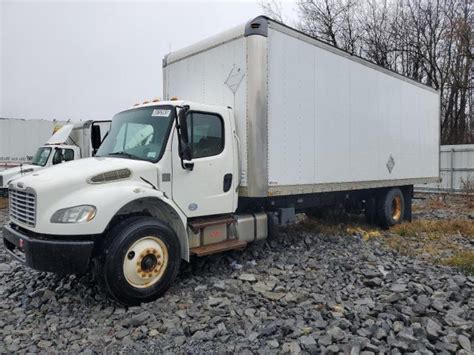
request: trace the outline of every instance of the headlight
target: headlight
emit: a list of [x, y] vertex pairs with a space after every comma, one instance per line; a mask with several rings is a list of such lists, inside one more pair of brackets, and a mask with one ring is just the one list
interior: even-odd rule
[[51, 218], [51, 223], [79, 223], [91, 221], [95, 217], [96, 213], [96, 207], [89, 205], [80, 205], [82, 206], [77, 206], [59, 210], [55, 212]]

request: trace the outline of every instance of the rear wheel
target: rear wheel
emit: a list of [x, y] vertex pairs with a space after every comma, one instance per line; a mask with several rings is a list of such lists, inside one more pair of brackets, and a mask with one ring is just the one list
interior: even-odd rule
[[131, 306], [155, 300], [164, 294], [175, 279], [179, 269], [180, 261], [180, 248], [178, 239], [173, 230], [159, 220], [149, 217], [143, 217], [126, 220], [110, 231], [106, 238], [100, 270], [104, 283], [107, 292], [120, 303]]
[[378, 220], [381, 226], [385, 228], [388, 228], [394, 225], [402, 222], [405, 215], [405, 201], [404, 196], [402, 192], [399, 188], [393, 188], [388, 190], [387, 190], [385, 194], [381, 194], [379, 198], [378, 215]]

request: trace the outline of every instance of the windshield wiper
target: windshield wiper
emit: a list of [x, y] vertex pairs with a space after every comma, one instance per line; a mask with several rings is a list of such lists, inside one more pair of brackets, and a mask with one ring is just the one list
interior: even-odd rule
[[111, 156], [125, 156], [132, 159], [137, 159], [142, 160], [142, 158], [138, 156], [128, 153], [124, 151], [119, 151], [121, 152], [113, 152], [106, 155]]

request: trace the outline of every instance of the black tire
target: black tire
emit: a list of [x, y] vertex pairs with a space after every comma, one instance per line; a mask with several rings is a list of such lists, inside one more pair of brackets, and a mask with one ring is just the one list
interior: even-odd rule
[[403, 221], [405, 214], [405, 201], [404, 196], [402, 192], [399, 188], [392, 188], [381, 194], [378, 199], [377, 218], [379, 223], [382, 228], [388, 228]]
[[[123, 221], [113, 228], [107, 234], [103, 247], [104, 252], [99, 261], [99, 268], [95, 270], [100, 273], [98, 278], [102, 280], [106, 292], [113, 298], [120, 303], [127, 306], [134, 306], [155, 300], [164, 294], [168, 289], [177, 276], [179, 269], [181, 260], [179, 240], [173, 230], [166, 224], [152, 217], [135, 217]], [[141, 288], [135, 287], [128, 281], [124, 274], [124, 261], [127, 256], [128, 249], [136, 242], [148, 236], [151, 236], [160, 240], [167, 247], [168, 259], [167, 265], [160, 279], [155, 283], [150, 286]]]

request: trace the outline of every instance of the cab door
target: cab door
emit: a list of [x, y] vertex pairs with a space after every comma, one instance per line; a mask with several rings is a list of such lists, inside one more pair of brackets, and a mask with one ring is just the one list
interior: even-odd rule
[[187, 162], [192, 169], [183, 169], [178, 151], [179, 144], [176, 129], [173, 135], [172, 152], [172, 191], [173, 199], [187, 217], [194, 217], [221, 214], [234, 212], [234, 202], [237, 198], [235, 183], [236, 178], [234, 170], [234, 148], [233, 131], [230, 120], [230, 115], [228, 111], [216, 112], [198, 111], [191, 108], [186, 117], [188, 129], [188, 134], [192, 160]]

